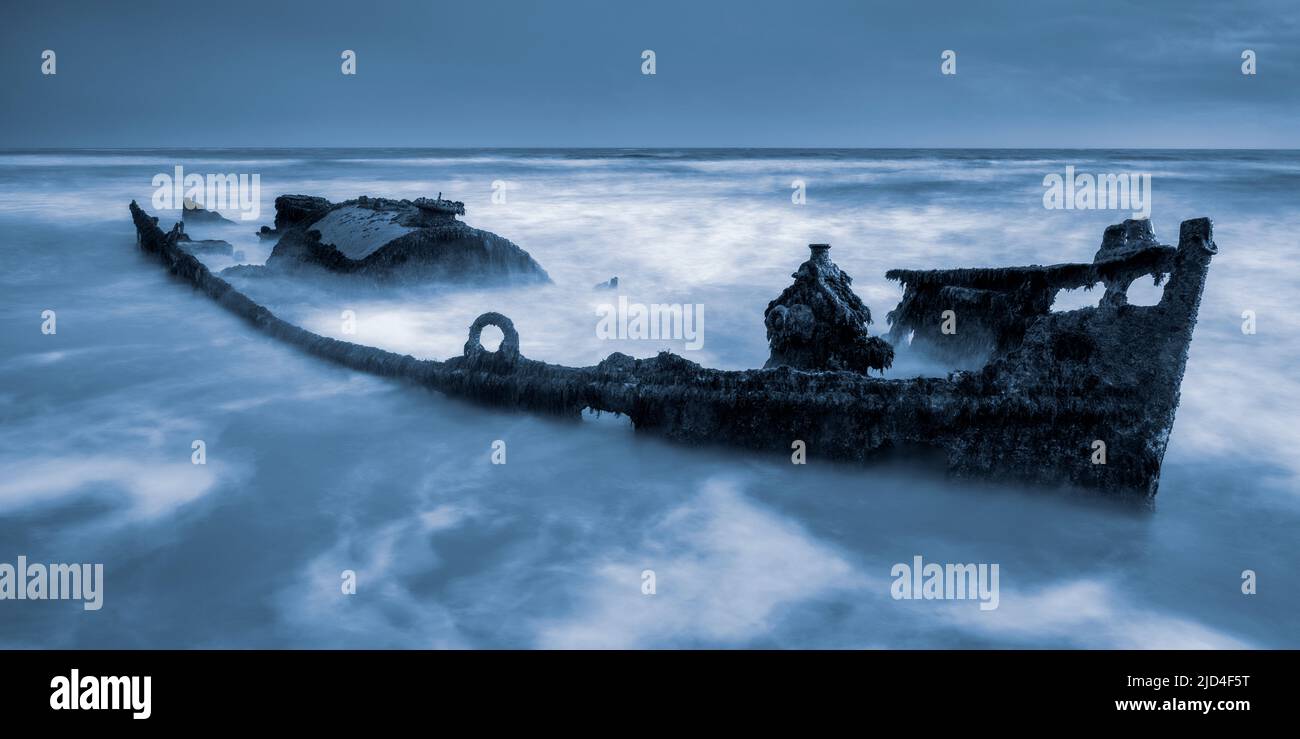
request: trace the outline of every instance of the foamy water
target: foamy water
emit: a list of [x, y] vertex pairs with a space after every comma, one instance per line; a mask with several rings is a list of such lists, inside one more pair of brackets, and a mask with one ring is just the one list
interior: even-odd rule
[[[1300, 487], [1295, 296], [1300, 153], [980, 151], [976, 152], [213, 150], [207, 151], [0, 152], [0, 561], [104, 562], [104, 607], [94, 614], [63, 602], [0, 602], [0, 646], [102, 647], [749, 646], [812, 647], [1145, 647], [1298, 646]], [[326, 365], [261, 336], [136, 253], [126, 202], [134, 198], [151, 211], [152, 176], [181, 164], [190, 172], [260, 173], [262, 219], [237, 225], [187, 228], [195, 238], [226, 238], [253, 264], [270, 254], [253, 232], [273, 218], [278, 193], [463, 199], [468, 223], [512, 239], [546, 267], [555, 284], [512, 289], [407, 288], [386, 292], [272, 280], [235, 281], [282, 316], [321, 333], [434, 359], [459, 354], [472, 319], [494, 309], [514, 319], [526, 356], [573, 365], [593, 364], [615, 350], [646, 357], [664, 348], [724, 369], [761, 366], [767, 355], [762, 314], [815, 242], [827, 242], [883, 331], [900, 293], [886, 269], [1089, 261], [1115, 211], [1044, 211], [1042, 176], [1064, 170], [1153, 173], [1155, 232], [1171, 243], [1183, 218], [1212, 216], [1220, 252], [1213, 262], [1154, 513], [1080, 504], [1009, 486], [956, 483], [930, 467], [862, 467], [678, 446], [638, 435], [609, 415], [576, 425], [480, 408]], [[889, 568], [918, 554], [937, 562], [999, 562], [1000, 608], [981, 612], [973, 602], [893, 601]], [[632, 302], [704, 305], [705, 346], [688, 352], [683, 341], [603, 341], [596, 336], [596, 307], [623, 294]], [[357, 572], [357, 595], [340, 594], [340, 572]], [[207, 465], [190, 464], [192, 440], [206, 441]], [[508, 464], [490, 464], [491, 443], [506, 440]], [[58, 334], [41, 334], [41, 312], [57, 311]], [[791, 181], [807, 182], [807, 205], [791, 204]], [[1242, 595], [1241, 572], [1257, 572], [1258, 594]], [[942, 369], [901, 361], [894, 377]], [[641, 572], [656, 572], [657, 594], [643, 596]], [[1241, 333], [1242, 311], [1256, 312], [1258, 333]], [[357, 333], [344, 334], [342, 311], [353, 311]], [[591, 290], [617, 274], [618, 294]], [[506, 182], [506, 203], [491, 201], [496, 181]]]

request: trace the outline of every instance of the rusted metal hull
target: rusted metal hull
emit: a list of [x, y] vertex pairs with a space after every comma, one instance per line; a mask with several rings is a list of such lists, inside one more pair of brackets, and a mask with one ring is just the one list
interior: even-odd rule
[[[420, 359], [317, 335], [280, 319], [211, 272], [132, 201], [131, 208], [140, 247], [177, 275], [262, 331], [320, 357], [360, 371], [409, 380], [447, 394], [490, 405], [577, 419], [585, 408], [628, 415], [637, 429], [691, 444], [723, 444], [788, 455], [796, 439], [805, 443], [809, 460], [867, 461], [902, 448], [921, 446], [944, 450], [950, 471], [959, 475], [1020, 480], [1148, 500], [1155, 494], [1209, 262], [1216, 250], [1207, 218], [1183, 222], [1178, 245], [1088, 265], [1024, 268], [1024, 274], [997, 270], [890, 273], [908, 288], [896, 323], [938, 342], [926, 332], [941, 317], [917, 306], [921, 292], [941, 294], [946, 286], [969, 291], [956, 296], [1003, 311], [1008, 301], [1020, 301], [1010, 330], [995, 316], [969, 309], [972, 326], [996, 323], [989, 360], [980, 371], [955, 372], [946, 378], [882, 379], [848, 371], [818, 372], [779, 367], [740, 371], [709, 369], [667, 352], [646, 360], [615, 353], [594, 367], [569, 367], [530, 360], [519, 353], [518, 335], [507, 316], [486, 313], [473, 326], [463, 355], [442, 361]], [[1155, 306], [1130, 306], [1117, 299], [1080, 311], [1050, 313], [1055, 290], [1096, 282], [1125, 288], [1139, 274], [1169, 274], [1163, 300]], [[506, 335], [497, 351], [489, 353], [480, 346], [477, 333], [485, 325], [498, 325]], [[1104, 463], [1097, 462], [1097, 442], [1104, 444]]]

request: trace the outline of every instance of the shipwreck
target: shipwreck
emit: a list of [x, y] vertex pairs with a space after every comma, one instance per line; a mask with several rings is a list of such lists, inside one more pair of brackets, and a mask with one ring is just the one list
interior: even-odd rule
[[[941, 449], [953, 475], [1012, 480], [1144, 501], [1155, 496], [1209, 264], [1217, 250], [1208, 218], [1183, 221], [1177, 247], [1157, 243], [1148, 221], [1128, 221], [1107, 229], [1093, 262], [1007, 268], [888, 271], [886, 276], [903, 284], [903, 299], [890, 314], [888, 339], [866, 333], [871, 313], [850, 288], [851, 278], [831, 262], [829, 245], [813, 244], [792, 285], [768, 306], [765, 318], [772, 355], [763, 369], [728, 371], [708, 368], [668, 352], [643, 360], [615, 352], [595, 366], [569, 368], [523, 357], [518, 333], [508, 316], [488, 311], [471, 324], [462, 355], [440, 361], [416, 358], [318, 335], [280, 319], [223, 280], [178, 244], [180, 230], [165, 231], [134, 202], [130, 203], [140, 248], [162, 265], [262, 331], [317, 356], [357, 370], [405, 380], [479, 403], [575, 419], [586, 409], [627, 415], [637, 430], [692, 444], [724, 444], [788, 455], [795, 441], [803, 441], [809, 458], [866, 462], [906, 448]], [[888, 379], [870, 374], [890, 366], [896, 346], [907, 341], [910, 349], [949, 359], [976, 360], [979, 369], [953, 371], [945, 377]], [[1098, 287], [1105, 291], [1097, 307], [1055, 313], [1050, 308], [1060, 290]], [[1130, 284], [1146, 276], [1165, 286], [1156, 305], [1129, 305], [1126, 296]], [[277, 218], [302, 205], [294, 223], [316, 222], [332, 203], [277, 201]], [[499, 327], [504, 337], [495, 352], [482, 347], [479, 334], [488, 325]], [[947, 331], [944, 322], [956, 318], [957, 330]]]
[[276, 198], [274, 228], [263, 226], [259, 236], [277, 241], [265, 265], [240, 265], [231, 269], [244, 274], [299, 272], [312, 269], [366, 278], [376, 282], [443, 282], [491, 284], [549, 283], [549, 275], [524, 249], [497, 234], [474, 228], [456, 218], [465, 214], [464, 203], [439, 197], [396, 200], [364, 196], [337, 204], [317, 196], [285, 195]]

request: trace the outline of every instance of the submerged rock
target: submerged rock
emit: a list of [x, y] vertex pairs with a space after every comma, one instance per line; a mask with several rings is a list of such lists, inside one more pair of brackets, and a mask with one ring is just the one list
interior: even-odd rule
[[170, 234], [179, 246], [189, 252], [195, 254], [230, 256], [239, 259], [243, 259], [243, 252], [236, 252], [231, 244], [223, 240], [212, 239], [196, 240], [191, 238], [184, 230], [183, 223], [179, 222], [174, 225]]
[[595, 285], [593, 289], [598, 290], [617, 290], [619, 286], [619, 278], [615, 276], [609, 280]]
[[276, 198], [275, 203], [276, 214], [274, 222], [276, 231], [293, 226], [302, 225], [318, 218], [333, 205], [328, 200], [322, 197], [299, 195], [283, 195]]
[[852, 279], [829, 259], [829, 244], [810, 244], [811, 256], [792, 276], [796, 281], [767, 306], [764, 316], [771, 353], [765, 367], [787, 366], [805, 370], [844, 370], [863, 373], [873, 370], [882, 371], [893, 363], [894, 349], [886, 340], [868, 335], [867, 326], [872, 322], [870, 310], [851, 289]]
[[398, 200], [364, 197], [335, 204], [323, 198], [287, 194], [276, 199], [275, 231], [263, 227], [262, 238], [280, 236], [266, 266], [274, 270], [292, 270], [306, 266], [319, 267], [332, 272], [362, 275], [380, 280], [409, 281], [449, 281], [486, 284], [550, 282], [548, 274], [526, 251], [497, 234], [473, 228], [455, 218], [464, 213], [464, 203], [441, 199]]
[[186, 221], [198, 223], [234, 223], [234, 222], [215, 211], [206, 210], [201, 204], [189, 198], [184, 198], [181, 211], [182, 221]]

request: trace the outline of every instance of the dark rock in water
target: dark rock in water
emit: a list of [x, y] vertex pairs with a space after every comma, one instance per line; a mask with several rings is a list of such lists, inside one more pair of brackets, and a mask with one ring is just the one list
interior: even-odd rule
[[619, 286], [619, 278], [615, 276], [608, 281], [596, 284], [593, 289], [598, 290], [617, 290]]
[[767, 306], [764, 316], [771, 353], [765, 367], [787, 366], [804, 370], [842, 370], [865, 373], [872, 369], [882, 371], [891, 365], [894, 354], [893, 347], [881, 338], [868, 335], [867, 327], [872, 321], [869, 309], [851, 289], [851, 278], [829, 259], [829, 244], [810, 244], [811, 256], [793, 275], [795, 282]]
[[229, 256], [238, 258], [243, 252], [235, 252], [231, 244], [222, 240], [183, 240], [179, 242], [182, 247], [191, 253], [200, 254]]
[[274, 276], [274, 273], [270, 272], [264, 267], [260, 265], [250, 264], [238, 264], [221, 270], [220, 275], [227, 277], [258, 278], [269, 278]]
[[280, 238], [267, 262], [267, 269], [290, 270], [311, 266], [345, 274], [357, 274], [384, 281], [444, 281], [485, 284], [549, 282], [549, 276], [527, 252], [503, 237], [473, 228], [455, 218], [464, 212], [463, 202], [424, 198], [413, 201], [366, 197], [334, 204], [324, 199], [297, 195], [277, 197], [276, 231], [263, 230], [264, 239], [278, 233]]
[[186, 234], [182, 222], [177, 222], [169, 235], [173, 237], [178, 245], [191, 253], [228, 256], [234, 256], [239, 255], [242, 259], [242, 252], [235, 252], [231, 244], [223, 240], [195, 240]]
[[204, 209], [202, 205], [189, 198], [184, 198], [182, 210], [182, 220], [197, 223], [234, 223], [230, 220], [216, 212]]
[[276, 216], [274, 221], [275, 229], [278, 230], [311, 222], [324, 214], [333, 205], [330, 201], [321, 197], [301, 195], [283, 195], [276, 198], [275, 202]]

